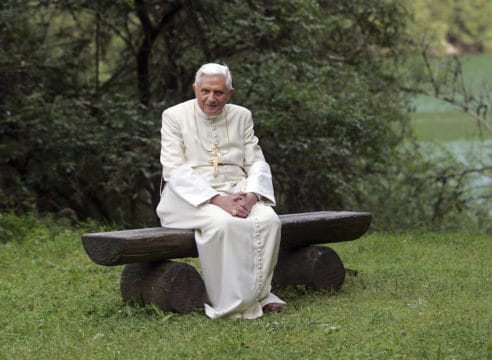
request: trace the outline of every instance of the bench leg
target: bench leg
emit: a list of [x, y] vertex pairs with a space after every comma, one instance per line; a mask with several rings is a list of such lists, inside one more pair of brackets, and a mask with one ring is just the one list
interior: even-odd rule
[[[164, 311], [169, 311], [183, 314], [203, 310], [203, 305], [206, 301], [206, 292], [203, 280], [198, 272], [193, 266], [183, 263], [171, 261], [161, 261], [159, 262], [138, 263], [125, 265], [121, 278], [121, 294], [124, 302], [143, 305], [150, 304], [156, 304]], [[339, 290], [345, 280], [345, 269], [340, 258], [333, 249], [323, 246], [309, 246], [299, 248], [281, 249], [273, 278], [274, 283], [280, 285], [305, 285], [316, 290]]]
[[164, 311], [170, 311], [178, 313], [186, 313], [203, 310], [203, 307], [206, 300], [206, 292], [203, 280], [200, 275], [194, 267], [188, 264], [170, 261], [163, 261], [159, 262], [141, 263], [130, 264], [126, 265], [121, 276], [121, 294], [124, 302], [136, 304], [156, 304]]
[[280, 285], [305, 285], [316, 290], [339, 290], [343, 283], [345, 278], [345, 269], [341, 260], [337, 253], [331, 248], [323, 246], [310, 246], [298, 248], [281, 249], [279, 255], [273, 278], [274, 283]]

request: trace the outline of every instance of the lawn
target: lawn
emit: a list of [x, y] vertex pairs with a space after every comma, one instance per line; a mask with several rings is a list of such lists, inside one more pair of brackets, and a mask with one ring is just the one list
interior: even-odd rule
[[[428, 96], [417, 96], [414, 101], [416, 112], [411, 113], [411, 119], [418, 139], [425, 141], [443, 141], [462, 140], [473, 141], [481, 139], [482, 137], [491, 138], [492, 134], [485, 129], [480, 129], [473, 118], [457, 108], [444, 102]], [[467, 55], [462, 58], [463, 70], [463, 74], [467, 85], [472, 94], [476, 96], [484, 92], [489, 95], [489, 100], [492, 95], [492, 53], [486, 54], [475, 54]], [[490, 113], [488, 117], [490, 120]]]
[[411, 114], [411, 119], [417, 138], [422, 141], [448, 142], [451, 141], [466, 141], [470, 143], [476, 142], [482, 139], [488, 139], [492, 138], [492, 133], [486, 129], [478, 127], [475, 121], [468, 115], [462, 112], [456, 111], [448, 111], [445, 112], [415, 113]]
[[154, 307], [138, 308], [122, 304], [119, 292], [120, 267], [102, 267], [91, 262], [81, 247], [80, 234], [88, 229], [50, 228], [38, 222], [29, 233], [14, 233], [8, 242], [0, 243], [0, 301], [0, 327], [1, 331], [0, 358], [5, 359], [401, 359], [484, 359], [491, 355], [492, 321], [491, 313], [492, 263], [492, 242], [486, 236], [467, 234], [441, 234], [423, 233], [391, 234], [373, 233], [353, 242], [333, 244], [346, 266], [359, 271], [358, 276], [348, 277], [340, 292], [333, 294], [311, 291], [302, 287], [276, 288], [275, 292], [290, 304], [284, 313], [269, 315], [257, 320], [210, 320], [200, 313], [181, 315], [165, 313]]

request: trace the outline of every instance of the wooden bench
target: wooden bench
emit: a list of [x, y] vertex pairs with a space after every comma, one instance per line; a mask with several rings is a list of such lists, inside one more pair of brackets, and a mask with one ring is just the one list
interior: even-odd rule
[[[84, 234], [82, 240], [85, 251], [94, 262], [101, 265], [110, 266], [126, 264], [122, 273], [120, 284], [123, 301], [130, 303], [147, 304], [157, 304], [162, 310], [184, 313], [202, 309], [207, 296], [202, 278], [194, 267], [186, 263], [171, 261], [169, 259], [198, 257], [193, 230], [184, 230], [158, 227], [152, 228]], [[305, 285], [317, 290], [338, 290], [343, 284], [346, 271], [340, 258], [333, 249], [325, 246], [313, 246], [313, 245], [355, 240], [367, 231], [371, 222], [371, 214], [364, 212], [342, 212], [325, 211], [280, 215], [282, 231], [278, 263], [275, 269], [273, 283], [281, 285]]]

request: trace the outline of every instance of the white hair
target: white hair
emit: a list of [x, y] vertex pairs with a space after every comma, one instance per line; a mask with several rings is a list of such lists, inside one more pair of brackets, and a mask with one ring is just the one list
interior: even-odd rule
[[225, 77], [226, 85], [227, 89], [232, 89], [232, 78], [231, 74], [227, 65], [222, 65], [215, 63], [209, 63], [201, 66], [200, 69], [196, 72], [195, 81], [194, 85], [198, 86], [202, 77], [205, 76], [220, 76], [220, 75]]

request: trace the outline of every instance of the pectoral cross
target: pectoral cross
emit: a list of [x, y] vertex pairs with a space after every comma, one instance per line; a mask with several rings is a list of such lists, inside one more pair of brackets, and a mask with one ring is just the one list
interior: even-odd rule
[[209, 160], [209, 164], [212, 164], [213, 166], [214, 173], [214, 177], [217, 177], [218, 175], [218, 165], [223, 163], [218, 157], [218, 149], [217, 144], [214, 144], [214, 154], [213, 158]]

